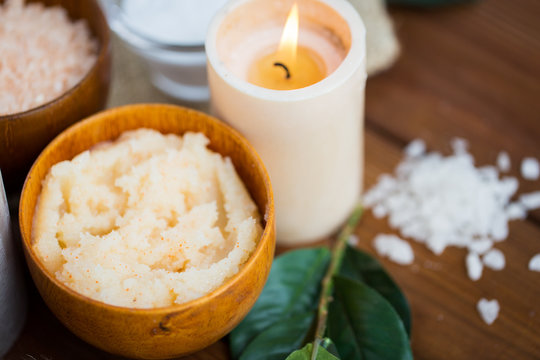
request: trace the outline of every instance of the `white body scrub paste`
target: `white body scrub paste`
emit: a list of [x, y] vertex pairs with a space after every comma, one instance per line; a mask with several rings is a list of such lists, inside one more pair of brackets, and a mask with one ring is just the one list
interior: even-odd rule
[[37, 204], [32, 234], [35, 250], [49, 271], [70, 288], [89, 297], [112, 305], [140, 308], [160, 307], [183, 303], [200, 297], [214, 290], [239, 271], [256, 246], [262, 231], [258, 210], [236, 172], [231, 160], [207, 149], [208, 140], [203, 134], [187, 133], [182, 137], [175, 135], [163, 135], [154, 130], [141, 129], [123, 133], [118, 140], [99, 144], [90, 150], [77, 155], [73, 160], [61, 162], [53, 166], [43, 182], [42, 192]]

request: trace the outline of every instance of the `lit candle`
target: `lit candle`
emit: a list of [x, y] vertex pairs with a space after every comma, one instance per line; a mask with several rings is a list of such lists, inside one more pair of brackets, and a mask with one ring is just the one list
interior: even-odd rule
[[[294, 10], [294, 0], [232, 0], [217, 13], [209, 27], [206, 43], [208, 76], [213, 112], [244, 134], [257, 150], [268, 169], [274, 190], [278, 244], [287, 245], [298, 245], [329, 235], [341, 225], [360, 197], [363, 162], [363, 107], [365, 83], [365, 29], [359, 16], [347, 0], [297, 0], [298, 8]], [[296, 41], [286, 42], [288, 30], [282, 26], [292, 8], [293, 20], [287, 22], [286, 28], [297, 29]], [[299, 26], [294, 24], [295, 11], [298, 15]]]
[[265, 55], [251, 65], [248, 76], [248, 81], [253, 84], [266, 88], [278, 90], [289, 90], [302, 88], [313, 84], [323, 79], [326, 75], [325, 64], [318, 54], [303, 46], [298, 46], [298, 34], [299, 24], [298, 7], [296, 2], [289, 13], [277, 51]]

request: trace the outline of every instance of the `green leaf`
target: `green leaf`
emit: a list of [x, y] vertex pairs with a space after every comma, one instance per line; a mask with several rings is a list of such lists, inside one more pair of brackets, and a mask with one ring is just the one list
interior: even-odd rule
[[[314, 344], [310, 343], [303, 348], [299, 350], [295, 351], [286, 358], [286, 360], [311, 360], [311, 357], [313, 345]], [[339, 358], [335, 356], [330, 353], [323, 347], [319, 347], [317, 355], [316, 360], [339, 360]]]
[[[267, 282], [259, 298], [248, 315], [232, 332], [230, 336], [230, 348], [233, 359], [238, 359], [242, 353], [258, 335], [275, 324], [289, 319], [299, 314], [305, 314], [315, 310], [318, 304], [321, 280], [327, 268], [331, 253], [325, 248], [313, 248], [292, 251], [280, 256], [275, 259]], [[284, 337], [288, 335], [287, 329], [284, 329]], [[309, 323], [304, 334], [309, 330]], [[276, 347], [280, 345], [276, 343]]]
[[293, 351], [301, 347], [305, 339], [307, 330], [308, 330], [316, 315], [315, 311], [307, 313], [301, 313], [284, 320], [277, 322], [256, 336], [245, 349], [240, 356], [239, 360], [282, 360]]
[[394, 308], [400, 317], [408, 334], [410, 335], [411, 323], [410, 307], [406, 298], [400, 289], [384, 269], [380, 263], [368, 254], [349, 246], [347, 246], [339, 273], [340, 275], [366, 284], [381, 294]]
[[382, 359], [405, 360], [413, 360], [408, 337], [402, 322], [394, 309], [379, 293], [362, 283], [340, 276], [334, 276], [334, 282], [335, 296], [329, 308], [327, 334], [334, 342], [343, 360], [377, 360]]

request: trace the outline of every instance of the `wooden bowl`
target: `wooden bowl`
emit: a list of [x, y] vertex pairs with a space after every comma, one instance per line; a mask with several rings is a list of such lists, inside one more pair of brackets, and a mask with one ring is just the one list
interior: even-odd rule
[[[0, 165], [7, 187], [13, 190], [20, 190], [24, 176], [40, 151], [57, 135], [70, 125], [104, 108], [106, 104], [110, 81], [111, 55], [110, 32], [105, 18], [100, 8], [97, 0], [39, 0], [47, 6], [58, 5], [66, 9], [71, 19], [86, 19], [93, 36], [99, 40], [98, 58], [96, 62], [82, 80], [72, 88], [59, 97], [40, 106], [23, 112], [0, 116]], [[36, 2], [36, 0], [31, 0], [27, 2]], [[1, 5], [5, 0], [0, 0]]]
[[[23, 188], [20, 202], [19, 219], [25, 257], [35, 284], [46, 303], [59, 320], [74, 333], [87, 342], [108, 352], [134, 358], [150, 358], [155, 359], [176, 357], [200, 350], [218, 340], [234, 328], [247, 314], [261, 292], [269, 273], [273, 258], [275, 242], [274, 206], [270, 180], [262, 162], [250, 144], [234, 130], [218, 120], [200, 112], [176, 106], [143, 104], [126, 106], [102, 112], [70, 127], [51, 142], [40, 155], [30, 170]], [[183, 304], [153, 309], [135, 309], [109, 305], [86, 297], [70, 289], [48, 272], [32, 248], [31, 231], [36, 202], [41, 190], [41, 183], [51, 166], [62, 160], [71, 159], [76, 155], [102, 141], [115, 139], [124, 131], [143, 127], [152, 128], [164, 133], [182, 134], [187, 131], [203, 132], [210, 140], [209, 148], [231, 158], [239, 175], [245, 184], [263, 216], [264, 231], [254, 252], [238, 273], [213, 292], [203, 297]]]

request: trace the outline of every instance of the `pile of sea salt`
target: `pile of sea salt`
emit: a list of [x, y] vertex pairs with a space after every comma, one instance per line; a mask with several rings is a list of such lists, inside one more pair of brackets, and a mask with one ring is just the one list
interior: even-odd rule
[[[387, 216], [391, 227], [398, 229], [403, 236], [425, 244], [433, 252], [439, 256], [449, 245], [464, 248], [469, 251], [465, 261], [469, 277], [473, 280], [477, 280], [481, 277], [484, 266], [496, 270], [503, 270], [506, 262], [503, 252], [492, 247], [497, 243], [505, 240], [509, 232], [508, 224], [510, 220], [524, 219], [529, 211], [540, 207], [540, 191], [522, 195], [516, 200], [512, 200], [519, 186], [517, 178], [498, 174], [510, 170], [510, 159], [507, 153], [501, 152], [498, 157], [496, 166], [475, 167], [473, 156], [467, 151], [467, 141], [455, 138], [452, 142], [453, 155], [445, 156], [437, 152], [425, 153], [425, 143], [421, 140], [414, 140], [405, 148], [405, 158], [398, 166], [394, 176], [385, 174], [380, 177], [378, 183], [364, 195], [364, 206], [371, 208], [375, 217], [380, 218]], [[385, 256], [400, 264], [409, 264], [413, 262], [414, 256], [409, 244], [397, 236], [381, 234], [374, 239], [374, 245], [379, 254]], [[525, 158], [521, 167], [523, 177], [529, 180], [537, 180], [539, 175], [539, 164], [535, 158]], [[531, 258], [530, 270], [537, 270], [538, 266]], [[478, 308], [483, 318], [486, 307], [483, 303]]]

